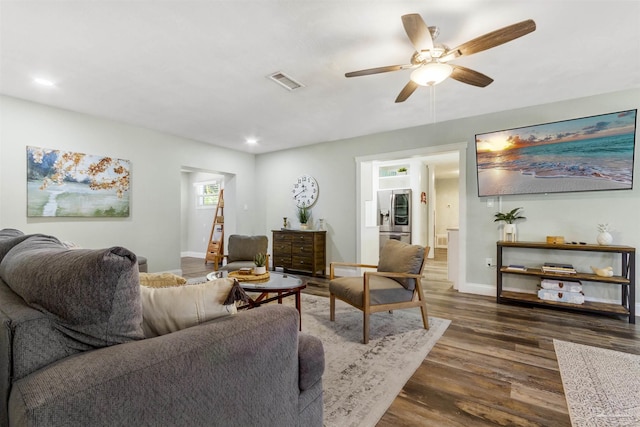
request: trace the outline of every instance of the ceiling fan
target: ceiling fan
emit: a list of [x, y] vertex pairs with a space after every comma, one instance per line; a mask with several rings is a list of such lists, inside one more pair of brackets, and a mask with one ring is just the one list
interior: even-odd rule
[[446, 45], [434, 43], [439, 33], [438, 27], [428, 27], [419, 14], [409, 14], [401, 16], [405, 31], [409, 39], [416, 50], [411, 58], [410, 64], [385, 66], [345, 73], [345, 77], [355, 77], [408, 69], [414, 69], [410, 76], [410, 80], [401, 91], [395, 101], [396, 103], [405, 101], [419, 86], [433, 86], [450, 77], [460, 82], [480, 87], [484, 87], [493, 82], [491, 78], [481, 73], [462, 66], [452, 64], [448, 62], [464, 55], [471, 55], [503, 44], [523, 36], [535, 30], [536, 26], [535, 22], [529, 19], [488, 33], [467, 42], [453, 49], [449, 49]]

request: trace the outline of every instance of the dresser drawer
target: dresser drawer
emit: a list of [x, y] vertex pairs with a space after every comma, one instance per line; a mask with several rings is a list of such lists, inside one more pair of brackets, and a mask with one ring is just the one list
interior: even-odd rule
[[290, 255], [283, 255], [281, 256], [274, 256], [273, 259], [274, 259], [273, 263], [274, 267], [278, 267], [277, 266], [289, 268], [291, 267], [291, 261], [292, 259]]
[[290, 235], [292, 244], [307, 244], [312, 245], [313, 243], [313, 234], [307, 233], [294, 233]]
[[312, 244], [308, 244], [296, 242], [292, 242], [291, 247], [291, 252], [292, 256], [308, 256], [310, 257], [313, 253], [313, 246]]
[[309, 270], [309, 271], [313, 270], [313, 259], [310, 257], [308, 257], [292, 256], [291, 264], [291, 268], [293, 269], [304, 270]]
[[278, 242], [274, 242], [273, 245], [273, 255], [274, 257], [279, 256], [289, 256], [291, 253], [291, 243], [288, 241], [282, 241]]
[[288, 243], [291, 241], [292, 235], [289, 233], [280, 233], [274, 232], [273, 235], [273, 240], [274, 244], [283, 243]]

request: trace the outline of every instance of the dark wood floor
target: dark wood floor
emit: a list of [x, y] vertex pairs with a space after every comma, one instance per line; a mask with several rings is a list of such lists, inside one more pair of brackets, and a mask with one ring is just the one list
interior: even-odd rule
[[[571, 426], [553, 345], [553, 338], [632, 353], [640, 355], [640, 327], [617, 318], [545, 309], [495, 304], [495, 298], [455, 292], [443, 277], [443, 262], [436, 253], [436, 260], [431, 262], [432, 271], [427, 265], [425, 294], [428, 302], [429, 315], [449, 319], [452, 323], [378, 423], [380, 427], [415, 426], [555, 426]], [[184, 258], [182, 265], [184, 277], [200, 277], [213, 270], [212, 264], [205, 266], [202, 259]], [[314, 279], [320, 286], [308, 286], [306, 291], [326, 296], [326, 281]]]

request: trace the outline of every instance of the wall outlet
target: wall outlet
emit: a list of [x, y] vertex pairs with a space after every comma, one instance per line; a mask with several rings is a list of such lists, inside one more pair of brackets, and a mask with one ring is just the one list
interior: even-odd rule
[[495, 264], [493, 259], [491, 258], [486, 258], [485, 261], [485, 265], [488, 267], [493, 267]]

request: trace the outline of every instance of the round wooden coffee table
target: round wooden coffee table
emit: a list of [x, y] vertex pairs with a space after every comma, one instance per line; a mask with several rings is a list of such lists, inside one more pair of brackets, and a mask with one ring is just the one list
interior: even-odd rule
[[[290, 296], [295, 296], [295, 306], [299, 313], [300, 321], [300, 331], [301, 329], [301, 292], [306, 286], [300, 278], [289, 274], [273, 271], [269, 271], [269, 281], [256, 282], [244, 281], [238, 280], [243, 290], [248, 293], [258, 293], [257, 297], [253, 298], [249, 295], [249, 302], [244, 306], [237, 307], [238, 309], [259, 307], [260, 305], [277, 300], [281, 304], [283, 298]], [[212, 280], [226, 276], [218, 274], [221, 272], [212, 272], [207, 275], [207, 280]], [[273, 297], [269, 297], [270, 293], [278, 294]]]

